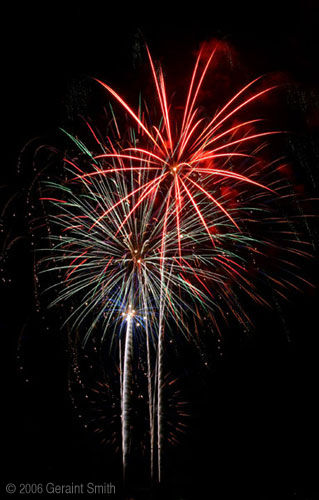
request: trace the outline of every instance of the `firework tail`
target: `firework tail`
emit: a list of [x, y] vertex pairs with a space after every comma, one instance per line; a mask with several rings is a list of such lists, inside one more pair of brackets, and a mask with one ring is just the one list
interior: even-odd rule
[[[153, 481], [154, 475], [154, 413], [153, 400], [152, 379], [151, 360], [149, 332], [148, 314], [147, 303], [145, 295], [147, 286], [144, 287], [146, 288], [142, 287], [143, 303], [144, 311], [146, 319], [145, 320], [146, 350], [147, 348], [147, 370], [148, 392], [149, 420], [150, 432], [150, 471], [151, 481]], [[145, 280], [147, 279], [145, 276]]]
[[122, 398], [123, 392], [123, 364], [122, 345], [122, 339], [119, 339], [119, 366], [120, 386], [120, 392], [121, 412], [121, 418], [123, 414], [123, 396]]
[[154, 428], [153, 405], [152, 382], [151, 367], [150, 346], [150, 342], [147, 330], [146, 331], [146, 336], [147, 358], [147, 367], [148, 389], [148, 399], [149, 409], [150, 431], [150, 471], [151, 479], [153, 482], [154, 472]]
[[133, 321], [131, 312], [128, 312], [126, 320], [125, 347], [124, 351], [123, 370], [122, 398], [122, 442], [123, 464], [123, 480], [126, 481], [127, 477], [127, 467], [130, 445], [130, 406], [131, 396], [132, 374], [132, 358], [133, 336], [132, 338]]
[[162, 479], [162, 469], [163, 427], [163, 395], [162, 391], [163, 387], [163, 373], [164, 351], [163, 347], [164, 335], [164, 323], [161, 315], [159, 326], [158, 346], [158, 350], [157, 377], [157, 443], [158, 475], [158, 482], [160, 483]]
[[167, 220], [169, 204], [169, 196], [166, 205], [166, 212], [164, 218], [163, 233], [161, 249], [161, 266], [160, 270], [161, 274], [160, 307], [159, 312], [159, 326], [158, 335], [157, 358], [157, 453], [158, 481], [160, 484], [162, 477], [162, 465], [163, 431], [163, 395], [162, 391], [163, 385], [163, 370], [164, 354], [163, 350], [164, 334], [164, 310], [165, 306], [164, 287], [164, 267], [165, 263], [166, 237]]
[[[157, 371], [156, 375], [157, 383], [157, 459], [158, 481], [160, 483], [162, 482], [163, 472], [162, 463], [164, 436], [163, 427], [164, 414], [163, 405], [164, 400], [163, 396], [164, 376], [164, 345], [165, 323], [165, 316], [166, 296], [163, 295], [168, 291], [164, 289], [164, 269], [162, 264], [161, 274], [162, 272], [161, 281], [162, 279], [161, 288], [161, 294], [159, 316], [158, 338], [157, 351]], [[165, 284], [165, 289], [169, 284], [170, 276]]]

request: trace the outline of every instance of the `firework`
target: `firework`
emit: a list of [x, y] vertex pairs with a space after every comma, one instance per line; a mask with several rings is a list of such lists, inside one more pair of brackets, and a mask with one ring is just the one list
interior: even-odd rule
[[[225, 307], [244, 325], [251, 322], [241, 303], [240, 296], [243, 292], [259, 304], [268, 304], [256, 287], [260, 280], [276, 285], [278, 294], [284, 296], [296, 277], [288, 258], [282, 256], [282, 238], [285, 233], [288, 246], [283, 250], [288, 254], [306, 255], [291, 223], [277, 215], [275, 210], [280, 200], [291, 200], [277, 174], [281, 160], [267, 161], [262, 157], [266, 138], [282, 131], [259, 131], [262, 120], [256, 117], [240, 121], [240, 113], [273, 90], [274, 85], [254, 92], [261, 79], [250, 82], [241, 89], [210, 118], [201, 114], [197, 101], [205, 76], [214, 57], [215, 49], [200, 71], [202, 53], [197, 58], [182, 114], [177, 114], [167, 98], [163, 73], [148, 54], [161, 116], [157, 119], [141, 101], [136, 112], [111, 88], [103, 82], [99, 82], [120, 105], [134, 123], [123, 132], [112, 109], [112, 131], [105, 140], [88, 124], [98, 150], [95, 154], [78, 139], [71, 136], [81, 155], [77, 158], [64, 158], [66, 181], [62, 183], [46, 182], [42, 199], [50, 203], [50, 224], [55, 227], [50, 237], [50, 256], [42, 260], [51, 264], [44, 272], [63, 272], [65, 278], [51, 286], [60, 290], [51, 305], [74, 299], [76, 305], [66, 321], [72, 323], [74, 329], [85, 328], [84, 343], [95, 330], [101, 332], [102, 338], [124, 338], [124, 350], [120, 360], [123, 464], [125, 472], [129, 450], [130, 397], [132, 374], [132, 358], [134, 338], [146, 339], [150, 430], [151, 468], [153, 473], [155, 439], [154, 430], [157, 424], [157, 460], [159, 481], [162, 472], [163, 428], [164, 333], [174, 326], [187, 333], [189, 314], [200, 318], [203, 311], [214, 310], [213, 320], [217, 329], [216, 313], [226, 318]], [[155, 370], [156, 378], [152, 380], [150, 345], [155, 345], [157, 356]], [[276, 258], [264, 265], [270, 247]], [[284, 261], [286, 276], [279, 279]], [[142, 333], [136, 334], [135, 322]]]
[[[184, 246], [182, 242], [185, 213], [193, 212], [193, 218], [203, 227], [207, 239], [217, 251], [213, 258], [214, 264], [219, 263], [234, 282], [241, 281], [241, 285], [256, 301], [263, 302], [256, 292], [253, 283], [247, 278], [245, 265], [238, 263], [238, 257], [226, 255], [220, 239], [214, 237], [214, 231], [219, 230], [216, 220], [218, 211], [223, 217], [222, 231], [226, 236], [236, 238], [238, 243], [247, 248], [249, 239], [252, 252], [256, 249], [254, 238], [247, 239], [246, 211], [227, 207], [227, 195], [223, 196], [223, 188], [231, 186], [230, 191], [236, 196], [254, 201], [253, 205], [261, 204], [260, 199], [266, 195], [279, 196], [278, 182], [271, 184], [267, 178], [272, 168], [259, 157], [265, 137], [277, 134], [281, 131], [255, 131], [260, 118], [234, 122], [239, 112], [274, 89], [275, 85], [252, 93], [259, 79], [250, 82], [241, 89], [210, 119], [200, 116], [200, 111], [196, 104], [203, 81], [215, 54], [215, 48], [200, 73], [201, 53], [199, 53], [191, 79], [184, 110], [180, 122], [172, 114], [173, 107], [168, 101], [162, 67], [156, 68], [148, 50], [148, 55], [161, 114], [160, 122], [154, 124], [150, 116], [144, 113], [140, 105], [137, 113], [111, 88], [103, 82], [99, 82], [134, 120], [141, 137], [138, 146], [129, 145], [94, 157], [104, 161], [103, 171], [82, 174], [78, 176], [91, 179], [102, 172], [106, 177], [118, 171], [132, 171], [141, 175], [147, 170], [147, 175], [136, 190], [132, 190], [116, 203], [122, 203], [130, 199], [133, 205], [127, 217], [132, 216], [143, 201], [154, 197], [154, 191], [161, 191], [165, 204], [160, 266], [161, 272], [161, 287], [165, 282], [164, 277], [167, 231], [166, 222], [169, 214], [174, 213], [176, 241], [179, 263], [185, 270]], [[158, 470], [159, 481], [161, 476], [162, 421], [163, 417], [162, 406], [164, 311], [164, 295], [161, 288], [159, 305], [160, 313], [159, 318], [157, 380]], [[235, 315], [240, 307], [233, 292], [227, 288], [223, 294]], [[109, 167], [110, 158], [119, 162], [117, 166]], [[198, 273], [194, 272], [198, 282], [205, 286]], [[241, 321], [245, 314], [242, 310], [238, 317]], [[102, 216], [106, 215], [114, 208], [110, 208]], [[229, 226], [234, 228], [231, 236]], [[253, 187], [254, 195], [250, 195]]]
[[[194, 243], [202, 238], [202, 229], [195, 224], [192, 216], [187, 222], [187, 231], [185, 235], [185, 247], [190, 248], [183, 258], [187, 266], [180, 266], [176, 253], [176, 236], [173, 223], [174, 215], [163, 212], [166, 203], [160, 205], [157, 211], [149, 200], [142, 204], [132, 217], [127, 217], [131, 210], [128, 203], [117, 204], [116, 199], [125, 193], [128, 180], [118, 173], [116, 187], [104, 176], [87, 181], [84, 177], [74, 183], [74, 171], [67, 161], [67, 171], [71, 180], [63, 184], [45, 183], [45, 189], [59, 193], [59, 198], [46, 196], [41, 199], [52, 203], [50, 220], [52, 228], [50, 255], [42, 260], [47, 266], [43, 273], [64, 273], [64, 278], [51, 286], [59, 291], [51, 306], [74, 298], [77, 305], [67, 318], [65, 323], [71, 323], [74, 330], [86, 328], [84, 343], [96, 329], [102, 332], [102, 339], [108, 334], [115, 338], [124, 336], [124, 351], [120, 366], [121, 371], [123, 468], [125, 473], [129, 447], [130, 395], [131, 389], [132, 341], [138, 328], [146, 337], [148, 368], [148, 386], [151, 434], [151, 451], [154, 446], [153, 384], [151, 380], [150, 343], [154, 342], [157, 332], [163, 330], [163, 322], [167, 320], [165, 305], [169, 304], [170, 316], [187, 326], [182, 316], [189, 311], [196, 315], [195, 307], [184, 301], [185, 294], [197, 292], [197, 297], [206, 302], [211, 300], [209, 296], [205, 297], [190, 281], [199, 256], [193, 252]], [[165, 243], [165, 267], [163, 263], [163, 224], [167, 233]], [[117, 205], [107, 217], [104, 212]]]

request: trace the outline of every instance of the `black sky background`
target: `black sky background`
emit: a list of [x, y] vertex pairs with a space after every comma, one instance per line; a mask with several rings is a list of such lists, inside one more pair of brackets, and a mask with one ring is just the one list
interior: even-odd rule
[[[5, 194], [23, 191], [32, 178], [32, 169], [25, 164], [17, 176], [17, 162], [20, 151], [29, 140], [38, 136], [54, 145], [58, 127], [71, 122], [77, 112], [89, 112], [88, 105], [96, 105], [86, 80], [91, 76], [100, 78], [119, 89], [125, 89], [133, 80], [136, 41], [142, 32], [154, 55], [172, 68], [177, 57], [181, 68], [202, 41], [220, 37], [230, 42], [257, 75], [277, 70], [288, 74], [305, 96], [293, 123], [302, 137], [303, 158], [310, 171], [298, 173], [310, 196], [318, 196], [318, 188], [313, 181], [318, 172], [318, 121], [309, 125], [308, 112], [319, 108], [318, 85], [319, 13], [318, 2], [271, 2], [264, 3], [241, 2], [237, 4], [209, 2], [157, 4], [148, 3], [147, 7], [106, 2], [68, 3], [60, 7], [53, 3], [12, 5], [2, 11], [2, 24], [6, 34], [2, 38], [2, 111], [3, 139], [1, 176]], [[181, 446], [167, 457], [167, 486], [161, 498], [184, 499], [211, 498], [294, 499], [314, 499], [318, 493], [317, 433], [318, 421], [317, 401], [318, 397], [318, 294], [307, 288], [304, 294], [293, 295], [290, 304], [283, 306], [283, 319], [275, 312], [258, 311], [255, 315], [256, 333], [247, 337], [226, 333], [223, 348], [224, 357], [217, 359], [211, 371], [199, 385], [194, 381], [188, 385], [188, 395], [196, 401], [191, 429]], [[34, 306], [30, 246], [22, 240], [9, 255], [4, 276], [1, 322], [5, 344], [3, 355], [5, 361], [3, 413], [9, 419], [3, 428], [7, 469], [4, 483], [45, 482], [50, 481], [60, 484], [91, 481], [121, 483], [117, 460], [85, 432], [72, 408], [67, 390], [68, 360], [65, 341], [56, 327], [45, 331], [45, 324], [33, 318]], [[318, 276], [318, 257], [304, 266], [315, 283]], [[6, 221], [5, 230], [23, 232], [23, 216], [20, 222]], [[185, 365], [192, 364], [192, 353], [185, 349]], [[22, 340], [21, 360], [17, 360], [17, 347]], [[197, 369], [195, 361], [188, 374], [189, 380]], [[17, 200], [17, 214], [23, 209]]]

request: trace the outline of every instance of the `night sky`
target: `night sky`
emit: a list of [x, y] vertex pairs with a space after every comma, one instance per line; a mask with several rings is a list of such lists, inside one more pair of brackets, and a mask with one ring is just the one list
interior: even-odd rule
[[[32, 181], [32, 148], [18, 161], [20, 152], [28, 141], [39, 136], [37, 144], [59, 144], [59, 127], [73, 127], [78, 114], [94, 115], [103, 99], [100, 88], [95, 95], [91, 77], [99, 78], [129, 96], [141, 80], [140, 53], [143, 36], [157, 59], [177, 78], [185, 66], [189, 68], [201, 43], [217, 37], [230, 43], [253, 76], [270, 72], [285, 74], [294, 87], [285, 103], [290, 128], [296, 132], [293, 141], [294, 149], [288, 152], [294, 164], [296, 178], [309, 198], [318, 197], [319, 133], [318, 51], [319, 47], [319, 9], [316, 1], [290, 2], [237, 2], [236, 6], [226, 2], [166, 3], [148, 3], [145, 8], [92, 1], [84, 3], [72, 1], [60, 8], [54, 3], [43, 3], [41, 7], [27, 4], [7, 7], [2, 12], [2, 24], [7, 30], [2, 42], [2, 117], [3, 133], [1, 180], [1, 208], [11, 196], [17, 194], [1, 220], [9, 240], [28, 233], [24, 221], [24, 193]], [[306, 286], [301, 293], [291, 293], [290, 303], [282, 303], [279, 310], [252, 310], [256, 331], [246, 336], [233, 324], [225, 331], [221, 357], [211, 341], [210, 369], [205, 371], [192, 347], [181, 341], [182, 355], [167, 368], [181, 372], [181, 385], [192, 415], [189, 427], [179, 446], [167, 453], [165, 488], [158, 498], [187, 499], [314, 499], [318, 493], [318, 408], [318, 291]], [[1, 328], [5, 346], [3, 350], [5, 393], [1, 406], [7, 421], [3, 428], [6, 445], [4, 483], [31, 483], [112, 482], [120, 491], [121, 478], [120, 459], [84, 427], [72, 405], [67, 385], [70, 366], [66, 339], [52, 313], [43, 320], [35, 312], [32, 260], [29, 238], [25, 237], [16, 242], [9, 251], [3, 268]], [[301, 273], [314, 283], [318, 283], [318, 232], [312, 219], [312, 258], [305, 262]], [[137, 488], [134, 498], [149, 498], [149, 493]], [[312, 213], [318, 213], [318, 201], [309, 206]], [[136, 478], [140, 475], [138, 462], [135, 466]]]

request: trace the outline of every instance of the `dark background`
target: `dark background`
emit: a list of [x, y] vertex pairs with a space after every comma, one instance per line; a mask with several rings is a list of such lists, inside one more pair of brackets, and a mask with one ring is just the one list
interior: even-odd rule
[[[142, 31], [154, 54], [172, 67], [177, 56], [181, 67], [202, 41], [218, 37], [229, 41], [257, 75], [277, 70], [289, 75], [300, 91], [295, 99], [294, 127], [298, 129], [297, 152], [308, 172], [298, 172], [310, 196], [318, 196], [318, 185], [315, 181], [318, 164], [318, 117], [310, 119], [318, 108], [318, 2], [219, 3], [181, 3], [117, 6], [110, 2], [88, 2], [84, 6], [75, 1], [59, 7], [54, 3], [35, 5], [13, 5], [2, 12], [3, 39], [2, 44], [2, 111], [3, 139], [1, 176], [5, 201], [12, 193], [22, 193], [32, 178], [32, 169], [24, 164], [17, 175], [18, 156], [27, 141], [38, 136], [53, 145], [58, 127], [72, 121], [77, 113], [86, 113], [95, 103], [87, 77], [97, 77], [122, 90], [130, 85], [138, 56], [138, 42]], [[223, 357], [219, 357], [211, 370], [198, 385], [193, 377], [196, 367], [190, 368], [188, 375], [189, 398], [194, 400], [193, 417], [189, 432], [180, 447], [167, 456], [167, 486], [164, 498], [185, 499], [216, 498], [284, 499], [289, 498], [314, 499], [318, 489], [317, 438], [318, 294], [307, 288], [303, 294], [293, 295], [290, 303], [282, 306], [282, 314], [259, 311], [255, 314], [256, 330], [254, 335], [244, 337], [228, 331], [223, 344]], [[4, 481], [15, 483], [52, 481], [60, 484], [91, 481], [120, 483], [119, 460], [95, 442], [79, 423], [67, 390], [68, 360], [66, 341], [52, 323], [46, 331], [46, 323], [34, 318], [32, 260], [27, 239], [18, 242], [8, 257], [4, 274], [1, 325], [6, 346], [3, 352], [5, 363], [2, 413], [9, 418], [2, 431], [6, 447], [4, 458], [8, 468]], [[6, 221], [5, 232], [23, 234], [23, 216], [19, 222]], [[314, 281], [318, 278], [317, 258], [304, 266]], [[185, 364], [192, 363], [192, 355], [185, 352]], [[23, 209], [17, 196], [17, 213]]]

